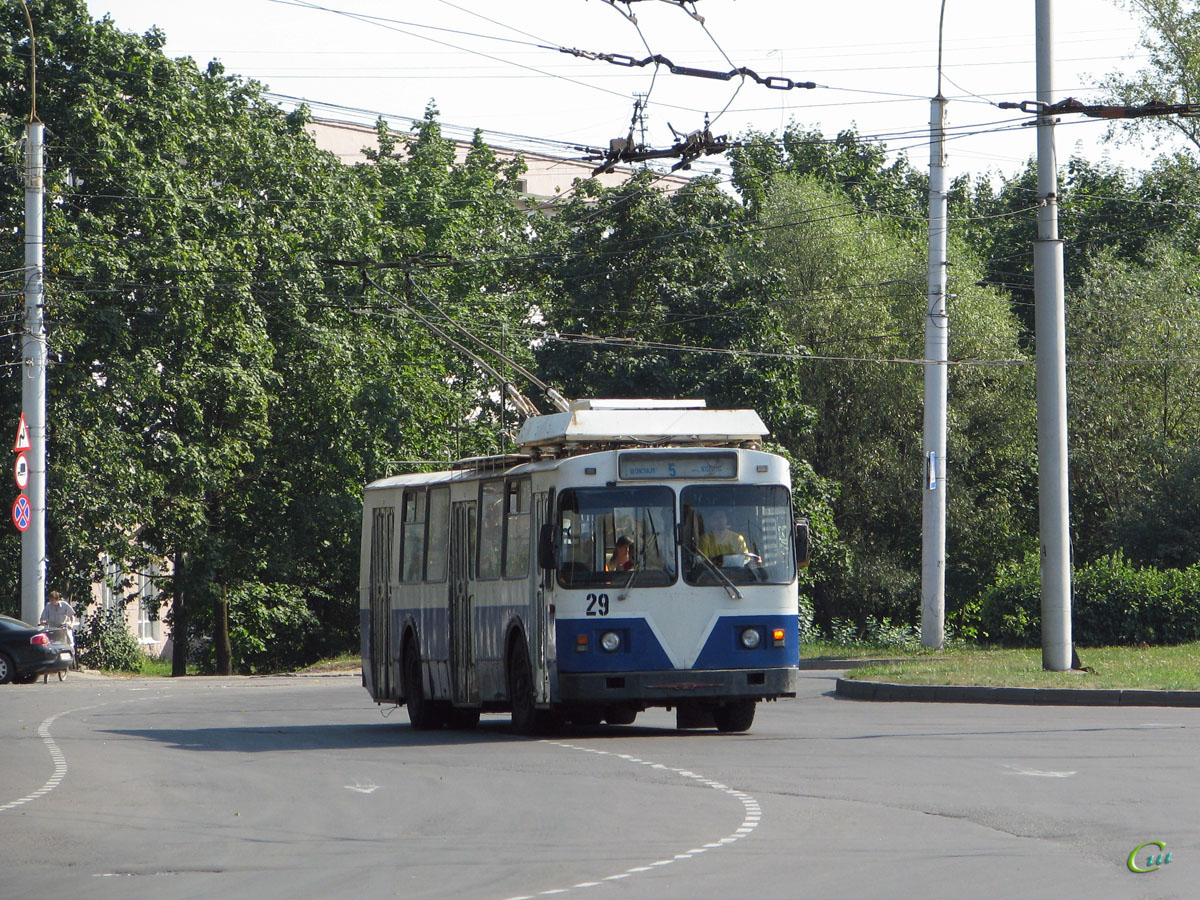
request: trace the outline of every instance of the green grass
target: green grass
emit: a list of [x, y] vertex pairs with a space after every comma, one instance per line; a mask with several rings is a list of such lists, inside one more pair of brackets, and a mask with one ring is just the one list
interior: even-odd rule
[[[1018, 687], [1097, 689], [1200, 690], [1200, 643], [1143, 648], [1131, 647], [1079, 648], [1077, 652], [1086, 671], [1048, 672], [1043, 670], [1041, 650], [953, 650], [935, 654], [863, 653], [853, 652], [854, 657], [884, 655], [902, 660], [872, 667], [850, 670], [846, 677], [851, 679], [908, 684], [1007, 686]], [[841, 656], [849, 656], [843, 647]]]
[[[360, 656], [349, 654], [321, 661], [299, 671], [310, 673], [320, 673], [348, 671], [358, 669], [361, 664]], [[146, 677], [170, 677], [172, 673], [172, 663], [170, 659], [161, 660], [148, 658], [143, 659], [137, 672], [124, 674], [129, 674]], [[187, 668], [187, 675], [199, 675], [199, 668], [190, 664]]]

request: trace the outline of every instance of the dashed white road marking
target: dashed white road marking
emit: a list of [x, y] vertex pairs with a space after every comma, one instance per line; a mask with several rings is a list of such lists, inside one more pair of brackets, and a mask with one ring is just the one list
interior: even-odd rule
[[1008, 764], [1002, 764], [1003, 767], [1008, 769], [1017, 774], [1037, 777], [1066, 778], [1076, 775], [1078, 771], [1045, 771], [1025, 768], [1020, 766]]
[[540, 742], [566, 749], [611, 757], [657, 770], [669, 772], [731, 796], [739, 800], [745, 809], [742, 823], [734, 832], [713, 842], [643, 865], [632, 867], [622, 872], [591, 881], [577, 883], [569, 888], [559, 888], [541, 891], [536, 894], [511, 897], [506, 900], [534, 900], [534, 898], [562, 894], [572, 890], [594, 887], [674, 864], [679, 861], [693, 858], [708, 851], [728, 846], [751, 834], [761, 821], [761, 809], [756, 799], [750, 795], [686, 769], [672, 767], [626, 754], [594, 749], [557, 741], [545, 740]]
[[36, 791], [22, 798], [0, 805], [0, 812], [6, 811], [30, 802], [48, 794], [58, 786], [66, 776], [68, 768], [65, 757], [50, 733], [50, 727], [55, 720], [63, 716], [93, 708], [89, 706], [61, 712], [47, 718], [39, 725], [37, 732], [47, 749], [54, 765], [54, 772], [46, 783]]

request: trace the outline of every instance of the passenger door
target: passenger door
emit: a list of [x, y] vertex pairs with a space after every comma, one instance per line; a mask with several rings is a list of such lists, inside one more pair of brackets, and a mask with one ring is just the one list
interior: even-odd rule
[[370, 613], [370, 632], [369, 641], [370, 663], [367, 675], [370, 680], [367, 688], [375, 700], [393, 699], [394, 694], [390, 663], [391, 635], [391, 610], [390, 587], [392, 573], [393, 543], [395, 514], [393, 506], [374, 509], [372, 521], [369, 581]]
[[452, 699], [455, 704], [475, 706], [479, 704], [479, 691], [476, 677], [473, 617], [474, 596], [472, 592], [474, 577], [472, 569], [474, 562], [472, 551], [476, 500], [453, 502], [451, 520], [449, 592], [450, 659], [452, 683]]
[[554, 669], [555, 643], [550, 632], [548, 609], [547, 586], [552, 584], [555, 572], [541, 569], [538, 563], [538, 544], [543, 524], [552, 519], [553, 490], [534, 494], [532, 508], [530, 560], [531, 564], [531, 574], [528, 581], [530, 592], [530, 611], [526, 620], [529, 624], [530, 653], [535, 694], [535, 702], [549, 702], [552, 698], [550, 680]]

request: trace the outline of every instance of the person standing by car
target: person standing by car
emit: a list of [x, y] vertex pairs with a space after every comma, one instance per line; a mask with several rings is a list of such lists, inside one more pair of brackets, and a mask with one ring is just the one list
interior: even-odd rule
[[75, 612], [70, 603], [63, 599], [58, 591], [52, 591], [42, 612], [40, 623], [49, 630], [62, 629], [73, 625], [75, 621]]
[[76, 623], [76, 618], [74, 610], [70, 603], [63, 599], [59, 591], [52, 591], [44, 608], [41, 615], [41, 625], [51, 632], [59, 632], [63, 634], [63, 642], [69, 645], [73, 657], [75, 650], [75, 646], [73, 630]]

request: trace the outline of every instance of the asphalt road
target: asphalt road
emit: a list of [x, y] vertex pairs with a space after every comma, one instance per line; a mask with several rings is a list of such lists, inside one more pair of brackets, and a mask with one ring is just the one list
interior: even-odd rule
[[[486, 717], [476, 732], [414, 733], [403, 709], [383, 717], [353, 676], [238, 679], [84, 679], [0, 688], [0, 897], [116, 898], [510, 898], [540, 896], [655, 898], [1195, 897], [1200, 869], [1200, 710], [856, 702], [832, 696], [836, 672], [804, 672], [799, 699], [760, 706], [754, 730], [744, 735], [674, 731], [672, 714], [651, 710], [630, 727], [569, 730], [545, 740], [512, 737], [505, 717]], [[1146, 874], [1129, 871], [1128, 854], [1149, 840], [1134, 862], [1170, 851], [1170, 862]]]

